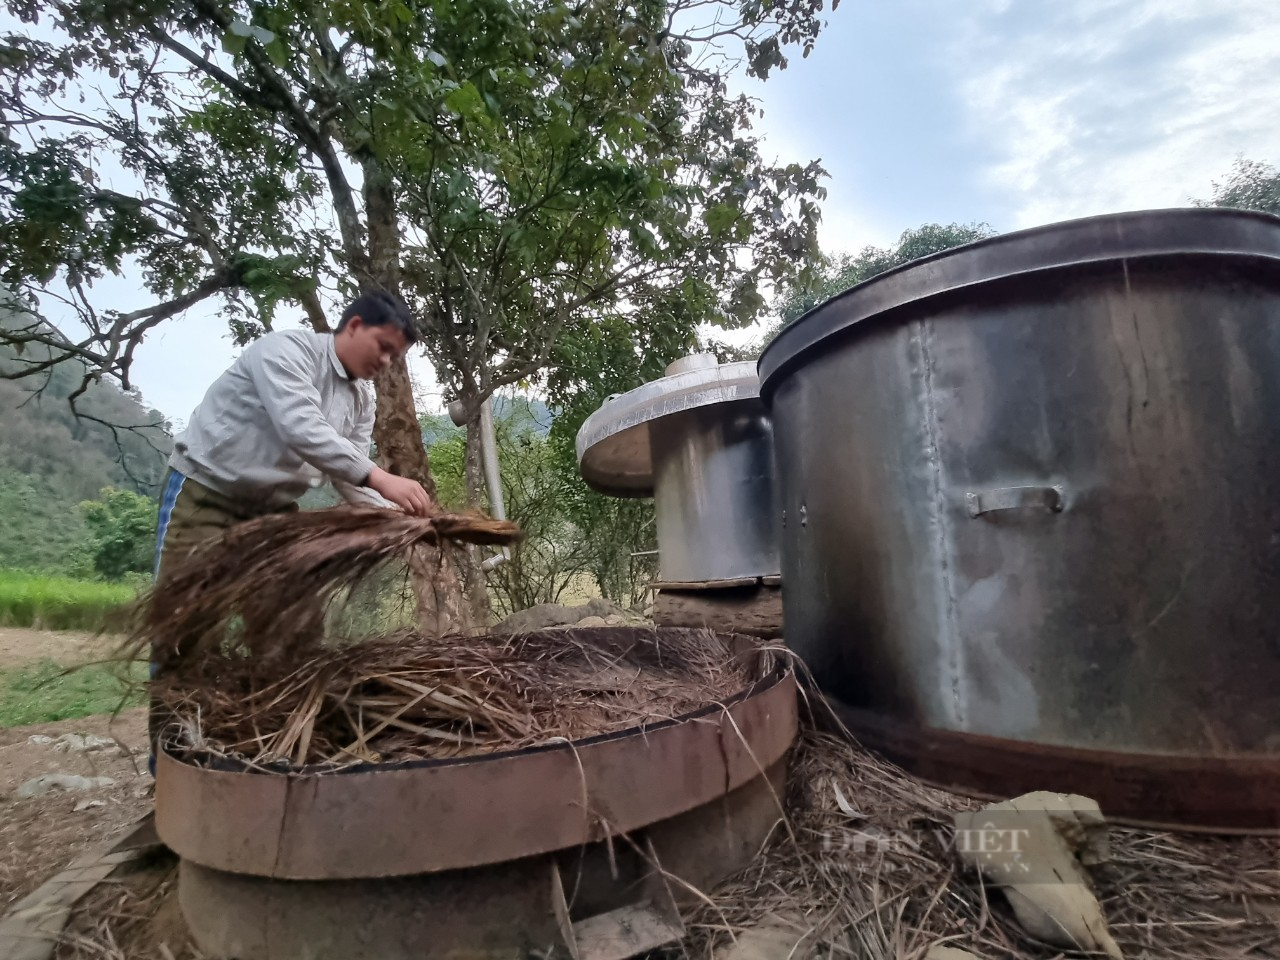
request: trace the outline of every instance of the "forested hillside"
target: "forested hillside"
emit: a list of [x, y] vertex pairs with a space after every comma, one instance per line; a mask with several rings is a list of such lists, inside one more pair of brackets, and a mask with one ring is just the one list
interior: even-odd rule
[[[85, 367], [67, 360], [38, 377], [0, 381], [0, 503], [0, 569], [58, 573], [79, 577], [114, 579], [149, 571], [157, 494], [172, 441], [168, 424], [137, 395], [127, 393], [111, 382], [95, 383], [76, 401], [77, 418], [67, 399], [81, 384]], [[534, 603], [556, 600], [588, 581], [620, 602], [633, 603], [652, 566], [652, 504], [623, 504], [584, 493], [571, 452], [566, 457], [549, 436], [555, 417], [545, 402], [534, 397], [497, 394], [493, 401], [508, 512], [527, 530], [527, 540], [489, 580], [495, 608], [506, 611]], [[442, 414], [419, 418], [443, 504], [464, 508], [465, 433]], [[592, 505], [599, 498], [610, 515], [622, 509], [636, 513], [640, 526], [625, 535], [602, 536], [581, 514], [584, 494]], [[9, 373], [48, 357], [44, 347], [28, 347], [20, 354], [11, 346], [0, 345], [0, 373]], [[302, 502], [304, 508], [324, 507], [339, 501], [329, 486], [309, 492]], [[25, 314], [10, 312], [0, 323], [11, 327], [28, 323]], [[621, 562], [628, 576], [609, 575]]]
[[[112, 383], [95, 383], [75, 403], [82, 417], [77, 419], [67, 399], [81, 383], [83, 367], [69, 360], [34, 378], [0, 381], [0, 493], [0, 568], [64, 572], [84, 563], [91, 534], [79, 503], [98, 498], [105, 487], [114, 487], [154, 498], [161, 480], [172, 439], [160, 413], [147, 408], [138, 395], [130, 395]], [[0, 345], [0, 372], [9, 373], [43, 358], [42, 348], [28, 346], [19, 356], [12, 346]], [[29, 323], [28, 315], [9, 311], [0, 312], [0, 322], [8, 327]]]

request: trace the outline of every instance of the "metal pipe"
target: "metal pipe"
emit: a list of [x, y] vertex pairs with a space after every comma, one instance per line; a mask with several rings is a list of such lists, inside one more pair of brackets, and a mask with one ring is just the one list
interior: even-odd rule
[[[480, 407], [479, 418], [480, 449], [482, 469], [489, 498], [491, 517], [502, 521], [507, 518], [501, 481], [491, 398], [487, 398]], [[460, 399], [450, 402], [447, 409], [451, 420], [457, 426], [465, 426], [467, 422], [465, 405]], [[488, 572], [510, 559], [510, 550], [504, 547], [501, 552], [481, 561], [481, 571]]]
[[507, 519], [501, 482], [491, 398], [485, 400], [480, 409], [480, 434], [482, 465], [489, 496], [491, 517], [500, 520]]
[[[504, 497], [502, 488], [491, 398], [487, 398], [480, 407], [480, 438], [482, 467], [489, 496], [490, 512], [495, 519], [502, 520], [507, 519]], [[510, 559], [509, 549], [504, 547], [500, 552], [482, 561], [481, 566], [482, 571], [488, 572]]]

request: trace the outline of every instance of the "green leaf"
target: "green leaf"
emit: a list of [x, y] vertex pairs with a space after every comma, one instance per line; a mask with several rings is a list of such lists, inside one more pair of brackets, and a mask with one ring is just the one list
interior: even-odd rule
[[372, 114], [373, 124], [376, 131], [384, 129], [393, 128], [396, 124], [398, 114], [392, 106], [385, 105], [381, 102], [374, 105]]
[[657, 252], [658, 248], [657, 238], [650, 229], [642, 224], [635, 227], [632, 232], [634, 238], [641, 253], [650, 254]]
[[718, 238], [724, 236], [737, 220], [739, 212], [735, 207], [729, 204], [721, 203], [709, 207], [703, 214], [704, 221], [713, 237]]
[[283, 68], [289, 63], [289, 52], [283, 43], [277, 38], [266, 44], [265, 51], [268, 57], [277, 68]]
[[558, 119], [547, 127], [546, 132], [549, 140], [555, 147], [561, 147], [573, 141], [577, 135], [573, 128], [563, 120]]
[[[546, 361], [528, 380], [579, 418], [565, 427], [564, 501], [587, 498], [572, 463], [573, 430], [605, 397], [662, 375], [662, 361], [697, 347], [697, 330], [714, 319], [731, 325], [759, 311], [761, 295], [797, 276], [815, 249], [822, 169], [799, 163], [789, 175], [767, 160], [750, 105], [733, 97], [726, 69], [678, 41], [656, 40], [668, 4], [595, 5], [342, 0], [324, 6], [260, 2], [179, 4], [184, 32], [223, 42], [227, 61], [248, 51], [265, 65], [315, 64], [319, 75], [333, 54], [314, 24], [332, 28], [353, 72], [325, 103], [304, 106], [331, 119], [334, 134], [374, 179], [386, 181], [388, 205], [359, 206], [342, 233], [327, 229], [335, 199], [324, 176], [315, 172], [314, 147], [238, 86], [205, 79], [197, 97], [167, 97], [133, 44], [141, 5], [121, 19], [112, 3], [72, 4], [88, 20], [67, 39], [32, 47], [42, 66], [0, 63], [0, 77], [34, 108], [38, 83], [92, 95], [89, 66], [115, 64], [127, 85], [145, 87], [154, 126], [116, 138], [125, 172], [142, 182], [155, 207], [106, 209], [88, 178], [95, 159], [79, 128], [52, 132], [64, 155], [41, 160], [27, 141], [0, 146], [0, 171], [6, 183], [41, 186], [33, 195], [16, 188], [0, 224], [0, 281], [19, 288], [44, 275], [83, 283], [105, 316], [110, 300], [91, 281], [124, 264], [142, 264], [134, 310], [194, 290], [210, 279], [210, 246], [228, 261], [249, 250], [261, 259], [238, 262], [244, 287], [216, 295], [239, 342], [261, 334], [276, 308], [294, 310], [305, 282], [327, 294], [356, 292], [345, 265], [368, 256], [356, 237], [378, 226], [403, 238], [398, 263], [377, 256], [377, 271], [400, 277], [443, 385], [458, 393]], [[808, 41], [819, 4], [753, 1], [756, 11], [753, 62], [775, 69]], [[156, 218], [165, 204], [204, 213], [187, 238], [165, 232]], [[621, 509], [596, 503], [592, 529], [598, 541]], [[711, 27], [716, 6], [693, 5], [690, 28]], [[724, 35], [725, 62], [744, 54], [743, 38]], [[615, 560], [629, 567], [636, 561], [623, 550]], [[590, 568], [601, 584], [616, 575]]]
[[448, 108], [463, 117], [472, 117], [483, 110], [483, 101], [479, 92], [475, 86], [469, 81], [463, 83], [446, 97], [445, 103]]
[[238, 56], [243, 53], [248, 41], [248, 35], [239, 33], [234, 30], [235, 25], [233, 22], [232, 29], [227, 31], [223, 36], [221, 45], [223, 50], [227, 53], [233, 56]]

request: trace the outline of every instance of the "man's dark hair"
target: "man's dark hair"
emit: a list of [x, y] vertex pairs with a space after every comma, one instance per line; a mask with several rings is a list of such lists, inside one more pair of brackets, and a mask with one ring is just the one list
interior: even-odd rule
[[390, 325], [402, 332], [408, 344], [417, 343], [418, 337], [409, 308], [400, 298], [382, 290], [374, 290], [360, 294], [344, 311], [335, 332], [340, 333], [352, 318], [358, 316], [364, 324], [376, 327]]

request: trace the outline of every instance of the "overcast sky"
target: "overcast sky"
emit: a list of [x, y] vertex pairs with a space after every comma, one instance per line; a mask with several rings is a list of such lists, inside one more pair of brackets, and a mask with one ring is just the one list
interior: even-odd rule
[[[767, 152], [785, 161], [821, 158], [830, 175], [821, 242], [830, 252], [891, 243], [904, 229], [926, 222], [986, 221], [1001, 232], [1105, 212], [1179, 205], [1208, 195], [1238, 156], [1280, 162], [1280, 0], [843, 0], [813, 54], [762, 84], [744, 85], [763, 105]], [[164, 325], [139, 354], [134, 375], [150, 404], [184, 421], [210, 382], [235, 355], [218, 319], [192, 315]], [[424, 401], [433, 401], [429, 364], [414, 363]]]

